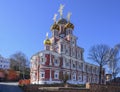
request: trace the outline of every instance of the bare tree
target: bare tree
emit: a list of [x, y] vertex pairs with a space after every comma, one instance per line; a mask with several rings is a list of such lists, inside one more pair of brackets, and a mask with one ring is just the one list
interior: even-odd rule
[[120, 45], [120, 44], [118, 44], [113, 48], [111, 48], [110, 53], [111, 56], [110, 61], [108, 64], [108, 66], [110, 70], [112, 75], [112, 79], [114, 79], [114, 81], [117, 75], [120, 71], [119, 63], [120, 59], [119, 55]]
[[69, 79], [69, 75], [67, 73], [63, 73], [65, 74], [60, 75], [60, 80], [61, 78], [62, 82], [66, 84]]
[[109, 62], [110, 58], [109, 53], [110, 49], [107, 45], [99, 44], [100, 45], [95, 45], [91, 47], [89, 53], [89, 57], [88, 58], [92, 60], [98, 64], [100, 68], [99, 69], [99, 84], [101, 84], [102, 78], [102, 70], [103, 66], [104, 66]]
[[10, 61], [10, 68], [17, 71], [20, 71], [20, 76], [21, 78], [21, 74], [23, 79], [25, 78], [24, 74], [25, 76], [25, 71], [28, 61], [28, 60], [25, 54], [21, 52], [18, 52], [16, 53], [12, 55], [11, 54]]

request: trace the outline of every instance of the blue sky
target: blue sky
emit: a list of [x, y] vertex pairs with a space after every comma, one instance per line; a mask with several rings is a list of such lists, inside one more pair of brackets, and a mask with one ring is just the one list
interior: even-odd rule
[[110, 46], [112, 48], [115, 44], [120, 43], [120, 0], [0, 0], [0, 54], [5, 57], [9, 57], [9, 56], [17, 51], [21, 51], [26, 54], [29, 59], [32, 55], [41, 50], [44, 49], [43, 44], [43, 42], [45, 38], [46, 32], [49, 32], [49, 36], [50, 38], [51, 34], [50, 28], [53, 23], [52, 19], [54, 14], [58, 13], [58, 9], [60, 4], [64, 4], [65, 6], [63, 13], [63, 16], [66, 17], [68, 11], [72, 12], [71, 21], [74, 25], [75, 26], [74, 33], [78, 38], [78, 44], [79, 46], [84, 48], [85, 49], [84, 56], [86, 61], [88, 61], [87, 56], [88, 56], [88, 52], [90, 47], [96, 44], [106, 44]]

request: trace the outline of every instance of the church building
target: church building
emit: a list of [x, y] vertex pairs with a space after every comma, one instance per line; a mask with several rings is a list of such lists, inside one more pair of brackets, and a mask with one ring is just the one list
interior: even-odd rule
[[[49, 39], [48, 34], [46, 34], [46, 38], [44, 41], [44, 50], [40, 51], [32, 56], [31, 59], [31, 70], [30, 74], [31, 78], [31, 84], [47, 84], [58, 83], [62, 83], [63, 81], [63, 76], [67, 74], [68, 79], [67, 82], [71, 84], [84, 84], [88, 82], [91, 83], [98, 83], [99, 79], [99, 66], [92, 64], [89, 63], [84, 61], [83, 52], [84, 54], [84, 49], [81, 47], [77, 45], [77, 40], [78, 38], [72, 33], [75, 31], [74, 28], [74, 24], [72, 24], [70, 20], [71, 14], [72, 13], [68, 13], [67, 18], [63, 18], [63, 11], [64, 5], [60, 5], [60, 7], [58, 11], [60, 15], [60, 19], [59, 17], [57, 21], [57, 14], [55, 14], [53, 19], [54, 21], [53, 25], [51, 27], [52, 36]], [[105, 78], [105, 74], [103, 72], [102, 76], [102, 80], [103, 82]]]

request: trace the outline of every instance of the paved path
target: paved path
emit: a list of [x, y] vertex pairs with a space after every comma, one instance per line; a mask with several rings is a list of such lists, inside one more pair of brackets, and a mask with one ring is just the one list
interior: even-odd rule
[[18, 82], [0, 82], [0, 84], [7, 85], [18, 85]]
[[17, 83], [0, 83], [0, 92], [23, 92], [21, 88], [17, 87], [19, 86], [15, 84]]

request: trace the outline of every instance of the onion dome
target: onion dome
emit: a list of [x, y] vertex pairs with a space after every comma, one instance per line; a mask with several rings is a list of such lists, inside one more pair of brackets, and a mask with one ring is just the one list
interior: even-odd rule
[[69, 28], [74, 29], [74, 25], [71, 23], [69, 22], [65, 25], [65, 29]]
[[59, 26], [60, 25], [56, 24], [56, 21], [51, 27], [51, 30], [59, 30]]
[[60, 24], [66, 24], [67, 22], [67, 20], [63, 18], [60, 19], [60, 21], [59, 19], [57, 23]]
[[44, 45], [51, 45], [51, 41], [49, 39], [45, 39], [47, 40], [44, 40]]

